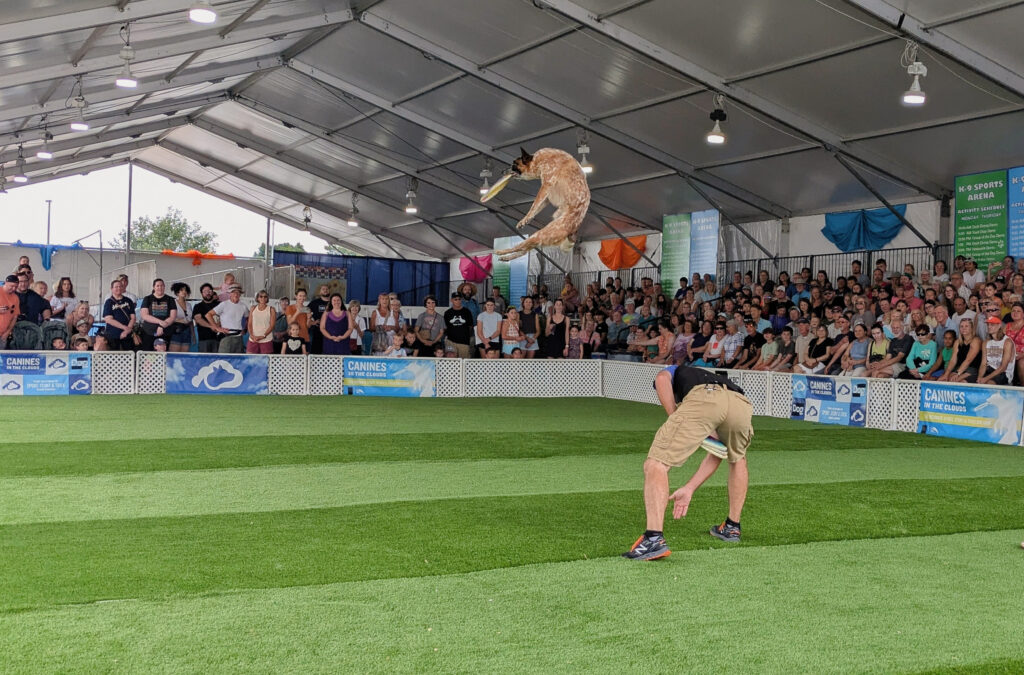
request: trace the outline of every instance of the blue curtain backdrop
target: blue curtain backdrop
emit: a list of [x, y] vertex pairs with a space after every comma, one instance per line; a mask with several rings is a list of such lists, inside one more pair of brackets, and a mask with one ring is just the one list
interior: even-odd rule
[[[903, 222], [886, 207], [877, 209], [825, 214], [826, 224], [821, 233], [843, 252], [881, 249], [893, 239], [903, 227]], [[893, 207], [905, 219], [906, 205], [900, 205]]]
[[359, 299], [363, 304], [376, 305], [378, 293], [396, 292], [403, 305], [422, 305], [426, 295], [436, 295], [439, 305], [446, 305], [450, 294], [449, 287], [450, 267], [448, 263], [403, 260], [383, 258], [290, 252], [274, 250], [274, 265], [295, 265], [330, 268], [342, 268], [346, 270], [348, 299]]

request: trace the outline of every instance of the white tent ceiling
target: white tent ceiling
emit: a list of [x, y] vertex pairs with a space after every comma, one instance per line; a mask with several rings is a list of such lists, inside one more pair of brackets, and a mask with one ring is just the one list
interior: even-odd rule
[[[314, 213], [309, 229], [367, 254], [440, 259], [489, 249], [493, 238], [510, 234], [536, 191], [536, 184], [514, 184], [487, 208], [477, 201], [480, 170], [489, 159], [497, 176], [522, 147], [554, 146], [572, 152], [584, 132], [591, 147], [593, 206], [580, 234], [584, 239], [659, 230], [662, 214], [717, 208], [736, 223], [878, 204], [863, 181], [889, 201], [936, 199], [952, 191], [954, 175], [1024, 163], [1024, 52], [1018, 47], [1024, 1], [956, 2], [950, 0], [765, 0], [729, 3], [682, 0], [214, 0], [218, 23], [205, 27], [186, 20], [190, 0], [10, 0], [0, 3], [0, 153], [9, 180], [21, 145], [34, 183], [130, 162], [292, 226], [303, 226], [304, 206]], [[897, 101], [910, 82], [900, 58], [908, 38], [919, 42], [927, 105], [905, 108]], [[715, 91], [726, 95], [728, 143], [715, 148], [704, 143]], [[136, 52], [132, 67], [141, 84], [135, 91], [113, 87], [126, 34]], [[82, 134], [67, 129], [79, 77], [92, 130]], [[418, 217], [403, 212], [409, 176], [417, 178]], [[354, 192], [359, 195], [360, 228], [346, 226]], [[35, 153], [49, 131], [54, 160], [36, 160]]]

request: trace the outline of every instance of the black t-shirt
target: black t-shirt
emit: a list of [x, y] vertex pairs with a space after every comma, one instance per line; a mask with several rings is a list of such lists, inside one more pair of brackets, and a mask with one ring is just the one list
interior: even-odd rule
[[906, 359], [909, 354], [914, 342], [914, 338], [910, 334], [906, 334], [901, 338], [892, 338], [887, 353], [888, 357], [894, 357], [901, 353], [902, 353], [902, 359]]
[[18, 293], [21, 314], [19, 315], [18, 320], [25, 320], [40, 325], [43, 320], [43, 312], [51, 309], [50, 304], [41, 296], [31, 289], [27, 289], [23, 292]]
[[447, 330], [446, 335], [453, 343], [469, 345], [473, 333], [474, 327], [472, 312], [464, 306], [460, 309], [449, 308], [444, 315], [444, 320]]
[[744, 394], [743, 390], [726, 377], [703, 369], [684, 366], [677, 366], [673, 375], [672, 385], [675, 398], [677, 403], [681, 402], [694, 387], [710, 384], [716, 384], [724, 386], [729, 390]]
[[[147, 309], [152, 316], [161, 320], [166, 320], [169, 316], [172, 309], [177, 310], [176, 303], [173, 297], [166, 294], [160, 298], [151, 294], [144, 297], [141, 308]], [[150, 334], [155, 334], [157, 325], [147, 322], [143, 322], [143, 330]]]
[[[131, 299], [126, 296], [116, 299], [111, 296], [104, 302], [103, 317], [111, 316], [116, 321], [127, 327], [135, 311], [135, 304]], [[120, 335], [123, 330], [112, 325], [108, 324], [106, 328], [107, 335], [120, 340]]]
[[[219, 300], [215, 297], [211, 302], [202, 301], [195, 305], [193, 309], [193, 316], [201, 316], [205, 320], [208, 313], [220, 304]], [[218, 334], [212, 330], [203, 326], [196, 322], [198, 340], [215, 340], [219, 338]]]
[[750, 356], [760, 352], [760, 348], [764, 345], [766, 341], [762, 333], [756, 333], [753, 335], [749, 335], [744, 339], [743, 346], [744, 351]]
[[330, 298], [326, 299], [327, 300], [317, 297], [310, 301], [307, 305], [311, 312], [311, 321], [319, 321], [321, 317], [330, 307]]
[[814, 359], [821, 360], [826, 356], [829, 348], [833, 346], [834, 343], [831, 338], [826, 337], [822, 340], [815, 338], [810, 344], [808, 350], [808, 357]]
[[782, 300], [773, 300], [768, 303], [768, 310], [767, 308], [768, 315], [775, 315], [780, 307], [784, 308], [788, 314], [789, 309], [795, 305], [788, 299], [784, 299]]

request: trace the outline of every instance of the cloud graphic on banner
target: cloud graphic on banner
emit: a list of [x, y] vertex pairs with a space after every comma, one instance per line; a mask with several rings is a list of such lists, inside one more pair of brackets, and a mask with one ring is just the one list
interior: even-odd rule
[[846, 395], [850, 393], [851, 393], [851, 389], [845, 384], [841, 384], [838, 389], [838, 393], [842, 395]]
[[862, 421], [865, 418], [861, 410], [857, 409], [852, 412], [850, 416], [851, 421], [858, 422]]
[[805, 383], [802, 379], [796, 381], [792, 388], [793, 395], [802, 398], [806, 392], [807, 388]]
[[71, 389], [79, 391], [84, 390], [88, 390], [90, 387], [89, 383], [85, 380], [77, 380], [71, 385]]
[[202, 385], [212, 391], [223, 389], [232, 389], [240, 387], [244, 378], [242, 373], [231, 365], [228, 361], [219, 359], [201, 368], [191, 381], [192, 386], [197, 387]]
[[21, 385], [17, 382], [12, 380], [6, 383], [3, 387], [4, 390], [15, 391], [21, 389]]
[[48, 362], [46, 367], [49, 369], [59, 369], [64, 368], [68, 365], [64, 359], [56, 358]]
[[422, 397], [432, 397], [434, 394], [435, 382], [435, 370], [431, 367], [433, 364], [428, 365], [423, 363], [410, 362], [408, 365], [395, 373], [396, 378], [412, 380], [412, 388]]

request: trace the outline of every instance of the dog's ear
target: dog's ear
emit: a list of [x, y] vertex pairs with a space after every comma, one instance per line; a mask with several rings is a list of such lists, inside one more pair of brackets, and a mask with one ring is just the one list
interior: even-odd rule
[[534, 157], [530, 154], [521, 146], [520, 148], [521, 152], [521, 159], [524, 164], [529, 164]]

